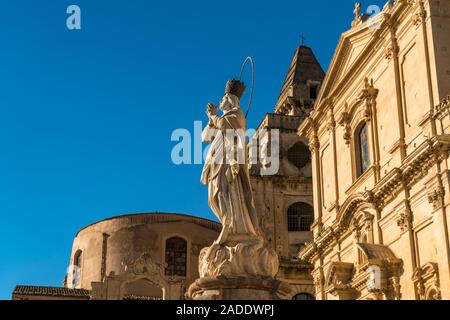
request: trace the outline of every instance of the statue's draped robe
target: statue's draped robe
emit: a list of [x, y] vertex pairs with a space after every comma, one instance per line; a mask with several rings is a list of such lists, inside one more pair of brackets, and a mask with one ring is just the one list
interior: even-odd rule
[[[216, 243], [223, 244], [235, 236], [243, 235], [254, 236], [259, 236], [259, 228], [252, 193], [246, 155], [246, 144], [245, 140], [246, 122], [245, 116], [240, 108], [234, 108], [226, 112], [220, 117], [216, 116], [211, 119], [212, 126], [207, 126], [203, 132], [202, 138], [204, 142], [211, 143], [202, 175], [201, 182], [208, 186], [209, 205], [224, 227]], [[230, 161], [226, 161], [226, 151], [234, 150], [229, 146], [234, 145], [237, 151], [242, 152], [243, 158], [239, 163], [239, 172], [237, 176], [233, 177]], [[229, 155], [231, 159], [239, 160], [235, 155]], [[234, 133], [238, 138], [233, 138], [228, 133]]]

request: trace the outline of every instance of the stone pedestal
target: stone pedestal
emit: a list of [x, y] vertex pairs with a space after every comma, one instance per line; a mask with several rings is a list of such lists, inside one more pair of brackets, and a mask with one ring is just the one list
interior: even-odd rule
[[229, 235], [225, 243], [221, 244], [216, 242], [210, 247], [202, 249], [199, 259], [199, 268], [200, 278], [192, 284], [187, 295], [189, 299], [198, 300], [282, 300], [289, 296], [290, 288], [288, 284], [275, 279], [279, 266], [278, 255], [265, 241], [262, 236], [238, 235]]
[[200, 278], [192, 284], [188, 292], [188, 298], [195, 300], [205, 301], [208, 300], [227, 300], [231, 301], [244, 300], [257, 300], [261, 301], [276, 300], [281, 300], [288, 297], [291, 289], [289, 285], [281, 281], [270, 278], [239, 276], [226, 277], [221, 277]]

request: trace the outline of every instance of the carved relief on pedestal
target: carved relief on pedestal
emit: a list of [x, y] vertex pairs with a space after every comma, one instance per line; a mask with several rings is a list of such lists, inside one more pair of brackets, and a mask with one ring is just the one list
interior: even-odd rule
[[204, 243], [192, 243], [191, 246], [191, 251], [192, 255], [196, 256], [200, 256], [199, 255], [202, 249], [207, 247], [211, 244], [206, 242]]

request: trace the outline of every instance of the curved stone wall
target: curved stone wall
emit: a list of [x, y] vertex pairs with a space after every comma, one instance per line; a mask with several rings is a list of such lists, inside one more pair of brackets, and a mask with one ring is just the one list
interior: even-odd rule
[[[145, 253], [149, 254], [153, 262], [160, 265], [165, 272], [165, 264], [166, 240], [175, 237], [183, 238], [187, 243], [186, 268], [186, 276], [182, 277], [187, 289], [198, 277], [198, 257], [201, 249], [211, 245], [217, 238], [221, 229], [221, 224], [208, 220], [180, 214], [148, 213], [121, 216], [108, 219], [90, 225], [79, 231], [74, 239], [70, 263], [70, 268], [67, 279], [67, 286], [73, 288], [91, 289], [93, 282], [101, 282], [105, 276], [114, 274], [119, 275], [123, 270], [123, 264], [137, 259]], [[137, 288], [133, 294], [143, 296], [143, 290]], [[155, 295], [157, 290], [153, 292], [149, 289], [148, 295]], [[79, 269], [73, 266], [79, 264]]]

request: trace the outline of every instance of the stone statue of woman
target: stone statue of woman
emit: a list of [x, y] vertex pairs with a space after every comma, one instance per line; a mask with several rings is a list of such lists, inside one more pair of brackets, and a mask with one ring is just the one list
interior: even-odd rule
[[209, 122], [202, 135], [203, 141], [211, 144], [200, 182], [208, 186], [208, 194], [209, 206], [221, 222], [223, 227], [221, 234], [212, 246], [203, 250], [200, 256], [199, 270], [201, 277], [211, 277], [235, 275], [240, 276], [263, 276], [274, 277], [278, 270], [278, 258], [275, 252], [266, 242], [260, 230], [251, 188], [246, 151], [246, 120], [240, 105], [240, 100], [246, 89], [244, 83], [236, 80], [229, 80], [226, 85], [225, 94], [220, 104], [221, 116], [218, 115], [219, 108], [212, 104], [208, 104], [207, 111]]
[[208, 126], [203, 133], [203, 140], [208, 143], [212, 140], [211, 145], [201, 179], [202, 183], [208, 186], [209, 194], [209, 205], [224, 227], [217, 243], [224, 244], [229, 237], [240, 235], [248, 235], [257, 236], [259, 227], [252, 195], [248, 167], [246, 161], [246, 146], [245, 142], [246, 122], [244, 114], [240, 106], [240, 99], [245, 90], [244, 84], [238, 81], [232, 80], [227, 83], [225, 95], [220, 104], [220, 109], [224, 114], [218, 117], [218, 108], [212, 104], [208, 105], [207, 114], [210, 120]]

